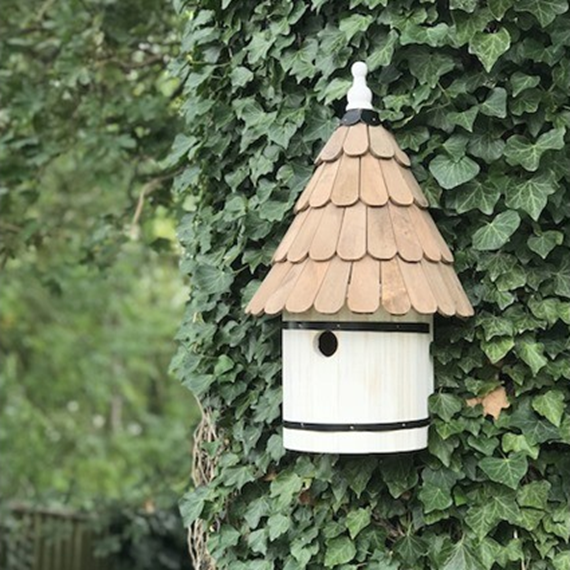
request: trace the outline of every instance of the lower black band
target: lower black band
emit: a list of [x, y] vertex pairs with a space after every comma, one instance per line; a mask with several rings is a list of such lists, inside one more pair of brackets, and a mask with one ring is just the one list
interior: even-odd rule
[[400, 322], [337, 322], [315, 321], [284, 321], [282, 324], [284, 329], [309, 330], [330, 330], [353, 331], [386, 332], [419, 333], [430, 333], [430, 325], [426, 323]]
[[344, 424], [320, 423], [312, 423], [283, 420], [283, 427], [290, 429], [325, 432], [381, 432], [414, 429], [428, 426], [430, 423], [430, 418], [425, 419], [386, 423], [366, 423]]

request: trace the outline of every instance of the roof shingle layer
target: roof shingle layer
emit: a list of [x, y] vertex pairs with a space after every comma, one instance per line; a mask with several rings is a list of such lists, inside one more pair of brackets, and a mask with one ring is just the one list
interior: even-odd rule
[[399, 147], [391, 133], [382, 127], [359, 123], [355, 125], [338, 127], [317, 157], [315, 172], [295, 205], [295, 218], [273, 256], [273, 266], [247, 307], [246, 312], [253, 314], [302, 313], [312, 309], [323, 314], [335, 314], [344, 307], [355, 313], [373, 313], [382, 308], [392, 315], [402, 315], [412, 310], [422, 314], [440, 313], [445, 316], [472, 316], [473, 309], [452, 266], [453, 256], [427, 210], [428, 203], [411, 171], [409, 158]]

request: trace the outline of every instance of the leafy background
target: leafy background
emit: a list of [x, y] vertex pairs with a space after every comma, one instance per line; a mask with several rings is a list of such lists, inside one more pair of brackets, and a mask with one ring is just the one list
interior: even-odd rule
[[182, 314], [186, 291], [177, 267], [179, 247], [175, 235], [176, 212], [184, 207], [170, 192], [176, 168], [165, 160], [176, 131], [176, 113], [180, 83], [167, 72], [168, 61], [178, 52], [180, 27], [170, 1], [128, 0], [4, 0], [0, 18], [0, 565], [5, 570], [28, 570], [32, 563], [18, 556], [23, 543], [33, 558], [39, 551], [10, 508], [15, 502], [29, 509], [84, 511], [110, 529], [105, 551], [116, 553], [128, 568], [176, 568], [186, 566], [185, 536], [175, 503], [190, 479], [190, 432], [200, 416], [193, 398], [167, 371], [175, 348], [173, 337]]
[[[567, 0], [431, 0], [272, 1], [205, 0], [199, 3], [175, 2], [184, 27], [181, 56], [173, 67], [183, 85], [182, 113], [186, 127], [176, 140], [172, 157], [185, 167], [175, 181], [175, 191], [193, 204], [178, 231], [185, 250], [181, 268], [191, 279], [191, 294], [179, 336], [180, 349], [174, 365], [180, 378], [200, 398], [217, 423], [219, 439], [202, 447], [217, 464], [214, 480], [184, 496], [182, 509], [187, 525], [200, 518], [211, 529], [208, 546], [219, 568], [258, 570], [380, 567], [391, 570], [570, 569], [570, 493], [569, 339], [570, 310], [570, 158], [566, 149], [570, 119], [570, 14]], [[272, 253], [291, 220], [293, 203], [311, 174], [311, 162], [342, 114], [351, 63], [361, 58], [369, 64], [369, 81], [381, 117], [413, 159], [413, 169], [430, 200], [432, 216], [456, 254], [456, 267], [477, 312], [471, 320], [437, 319], [434, 352], [437, 389], [430, 401], [433, 420], [427, 452], [385, 457], [345, 457], [284, 453], [280, 432], [280, 352], [278, 319], [247, 319], [242, 310], [267, 270]], [[495, 420], [484, 415], [482, 406], [466, 406], [466, 399], [484, 396], [503, 386], [512, 405]]]

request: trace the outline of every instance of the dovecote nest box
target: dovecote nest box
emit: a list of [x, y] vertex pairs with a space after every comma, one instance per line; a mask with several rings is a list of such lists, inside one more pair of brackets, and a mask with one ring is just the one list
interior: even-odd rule
[[315, 172], [295, 205], [295, 219], [274, 254], [272, 267], [245, 310], [252, 315], [283, 315], [283, 447], [304, 452], [339, 453], [390, 453], [421, 449], [427, 447], [428, 397], [433, 391], [433, 369], [430, 353], [434, 314], [467, 317], [474, 312], [453, 268], [453, 256], [429, 214], [428, 203], [410, 169], [410, 161], [389, 132], [382, 127], [371, 103], [372, 95], [365, 82], [366, 64], [359, 62], [352, 66], [354, 82], [348, 93], [347, 113], [317, 158]]

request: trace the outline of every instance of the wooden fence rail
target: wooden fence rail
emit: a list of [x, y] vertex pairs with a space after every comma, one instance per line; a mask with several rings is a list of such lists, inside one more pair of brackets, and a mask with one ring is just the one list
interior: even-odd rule
[[110, 559], [96, 555], [96, 535], [90, 518], [76, 513], [15, 506], [10, 508], [7, 520], [0, 522], [0, 570], [113, 570]]

